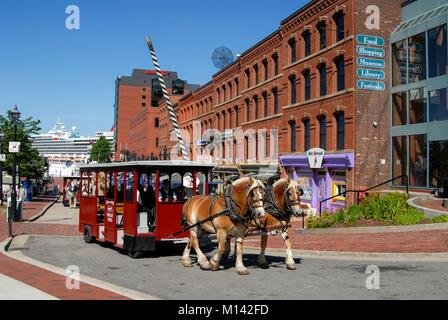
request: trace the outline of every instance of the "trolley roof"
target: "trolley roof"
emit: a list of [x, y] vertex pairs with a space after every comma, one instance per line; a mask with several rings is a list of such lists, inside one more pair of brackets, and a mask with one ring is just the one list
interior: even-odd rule
[[80, 166], [80, 171], [99, 170], [106, 169], [133, 168], [170, 168], [168, 167], [177, 168], [203, 168], [210, 169], [214, 168], [214, 164], [196, 161], [174, 160], [165, 160], [161, 161], [144, 161], [122, 162], [117, 162], [101, 164], [92, 164]]

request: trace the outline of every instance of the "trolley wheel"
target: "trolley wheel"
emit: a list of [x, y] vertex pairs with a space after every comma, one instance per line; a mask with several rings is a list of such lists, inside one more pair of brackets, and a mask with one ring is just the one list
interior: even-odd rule
[[128, 251], [128, 256], [134, 259], [139, 259], [143, 257], [144, 253], [144, 251]]
[[91, 230], [90, 226], [86, 225], [84, 226], [83, 239], [86, 243], [92, 243], [94, 242], [94, 238], [91, 234]]

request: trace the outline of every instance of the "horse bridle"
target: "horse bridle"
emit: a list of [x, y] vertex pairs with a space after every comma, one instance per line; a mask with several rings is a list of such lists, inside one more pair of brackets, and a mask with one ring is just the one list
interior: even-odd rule
[[273, 215], [280, 219], [286, 219], [288, 215], [293, 215], [293, 213], [292, 206], [296, 205], [300, 205], [300, 200], [295, 200], [291, 202], [288, 197], [289, 185], [288, 183], [288, 187], [284, 190], [282, 197], [283, 195], [284, 203], [285, 201], [286, 210], [282, 210], [275, 197], [273, 184], [269, 186], [268, 195], [268, 200], [269, 204], [268, 207]]
[[288, 213], [293, 214], [293, 212], [292, 207], [296, 205], [300, 205], [300, 196], [298, 200], [293, 200], [295, 201], [290, 202], [289, 197], [287, 196], [290, 189], [289, 183], [288, 182], [288, 186], [285, 190], [283, 194], [284, 199], [286, 207], [287, 214]]
[[[246, 220], [252, 217], [243, 216], [243, 217], [238, 214], [239, 210], [238, 206], [231, 196], [231, 191], [234, 185], [229, 184], [225, 190], [225, 197], [224, 197], [226, 204], [227, 208], [229, 208], [229, 215], [231, 219], [236, 220]], [[264, 190], [264, 188], [260, 181], [256, 180], [256, 182], [249, 185], [246, 192], [246, 199], [252, 199], [251, 194], [254, 190], [260, 188]], [[264, 207], [263, 203], [263, 199], [252, 201], [247, 201], [247, 203], [250, 213], [255, 209]], [[261, 205], [253, 205], [253, 202], [261, 202]]]

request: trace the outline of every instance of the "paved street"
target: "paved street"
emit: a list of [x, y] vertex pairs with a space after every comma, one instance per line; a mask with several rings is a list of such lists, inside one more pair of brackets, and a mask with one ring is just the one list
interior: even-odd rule
[[[269, 270], [263, 270], [256, 267], [256, 255], [251, 251], [246, 251], [245, 262], [251, 273], [247, 277], [237, 276], [232, 261], [225, 261], [223, 270], [217, 272], [203, 271], [195, 264], [193, 268], [185, 269], [180, 262], [183, 245], [173, 250], [151, 255], [139, 260], [133, 260], [116, 250], [105, 248], [98, 244], [87, 245], [78, 237], [58, 237], [31, 236], [25, 245], [26, 249], [22, 253], [31, 258], [63, 268], [73, 264], [79, 266], [82, 274], [164, 299], [321, 299], [448, 299], [448, 263], [412, 262], [383, 262], [312, 259], [303, 259], [295, 271], [287, 271], [282, 257], [267, 255], [271, 266]], [[376, 264], [380, 269], [380, 290], [366, 290], [365, 283], [367, 277], [366, 266]]]

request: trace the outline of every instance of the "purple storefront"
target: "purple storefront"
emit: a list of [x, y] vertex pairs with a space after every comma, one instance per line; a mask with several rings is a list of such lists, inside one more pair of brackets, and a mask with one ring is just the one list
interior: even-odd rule
[[[325, 153], [319, 164], [312, 169], [313, 166], [308, 154], [303, 154], [285, 155], [280, 157], [280, 162], [287, 171], [292, 172], [292, 176], [297, 180], [303, 189], [304, 193], [301, 200], [306, 203], [310, 203], [313, 208], [319, 209], [319, 205], [321, 201], [346, 191], [348, 186], [352, 185], [352, 169], [354, 166], [354, 153]], [[322, 212], [328, 211], [335, 212], [339, 209], [346, 209], [346, 196], [341, 196], [322, 203]]]

